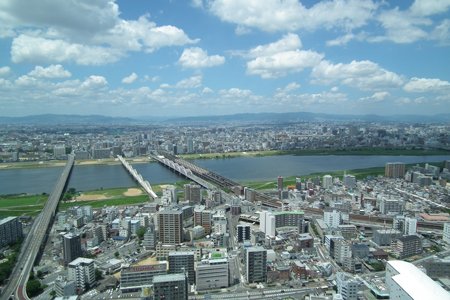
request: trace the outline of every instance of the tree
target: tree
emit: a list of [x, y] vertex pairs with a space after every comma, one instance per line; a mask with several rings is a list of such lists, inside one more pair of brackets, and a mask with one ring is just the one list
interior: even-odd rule
[[95, 269], [95, 279], [98, 281], [102, 279], [103, 279], [103, 274], [101, 270], [97, 269]]
[[43, 288], [41, 285], [40, 281], [36, 279], [32, 279], [27, 282], [26, 289], [27, 295], [31, 297], [34, 297], [42, 293], [43, 292]]
[[146, 228], [144, 227], [140, 227], [136, 232], [136, 234], [140, 240], [142, 240], [146, 232]]
[[114, 254], [117, 259], [120, 255], [120, 254], [117, 250]]
[[56, 291], [52, 290], [49, 294], [52, 298], [52, 299], [56, 297], [57, 293], [56, 295]]

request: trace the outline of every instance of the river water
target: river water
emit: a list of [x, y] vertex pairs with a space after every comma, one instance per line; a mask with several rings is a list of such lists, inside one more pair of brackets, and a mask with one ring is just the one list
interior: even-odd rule
[[[450, 158], [449, 156], [318, 156], [303, 156], [281, 155], [279, 156], [253, 157], [240, 157], [224, 159], [216, 159], [194, 160], [193, 163], [205, 168], [216, 172], [224, 176], [237, 181], [264, 180], [275, 180], [277, 176], [303, 176], [311, 173], [384, 166], [386, 162], [403, 162], [407, 163], [443, 161]], [[39, 193], [51, 191], [62, 169], [58, 167], [50, 168], [18, 169], [0, 170], [0, 195], [24, 193]], [[80, 191], [85, 191], [103, 188], [125, 187], [136, 186], [134, 182], [121, 165], [85, 165], [74, 167], [68, 186]], [[173, 183], [182, 179], [180, 177], [155, 162], [146, 164], [135, 164], [134, 168], [146, 179], [153, 184]]]

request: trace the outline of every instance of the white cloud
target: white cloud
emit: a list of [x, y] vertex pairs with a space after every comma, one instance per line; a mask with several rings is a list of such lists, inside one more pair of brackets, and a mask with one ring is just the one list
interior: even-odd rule
[[150, 53], [163, 47], [180, 46], [196, 43], [199, 39], [190, 39], [182, 29], [170, 25], [158, 26], [145, 15], [135, 20], [125, 20], [120, 18], [118, 7], [114, 0], [87, 0], [71, 1], [67, 3], [56, 0], [49, 0], [33, 3], [23, 0], [5, 0], [0, 3], [0, 36], [8, 36], [13, 38], [11, 57], [14, 62], [51, 63], [72, 62], [83, 65], [97, 65], [115, 62], [126, 55], [127, 51], [143, 51]]
[[286, 51], [295, 50], [301, 48], [302, 44], [300, 38], [295, 34], [290, 33], [285, 35], [279, 40], [275, 42], [264, 45], [260, 45], [251, 49], [248, 53], [248, 57], [255, 58], [263, 56], [268, 56], [282, 52]]
[[395, 9], [381, 13], [378, 18], [378, 20], [386, 31], [385, 35], [370, 38], [367, 40], [374, 42], [379, 42], [387, 40], [397, 43], [411, 43], [426, 38], [428, 34], [421, 26], [428, 26], [432, 24], [431, 20], [419, 16], [415, 16], [406, 11], [400, 11], [397, 7]]
[[12, 61], [16, 63], [25, 62], [59, 62], [74, 62], [81, 65], [99, 65], [117, 61], [123, 54], [117, 50], [96, 46], [87, 46], [80, 44], [74, 44], [68, 43], [62, 40], [53, 40], [40, 37], [36, 37], [28, 35], [20, 35], [12, 41], [11, 55]]
[[158, 26], [153, 22], [150, 21], [147, 16], [142, 16], [137, 20], [120, 20], [115, 27], [109, 30], [107, 34], [103, 34], [96, 37], [95, 41], [99, 43], [108, 43], [114, 48], [132, 51], [139, 51], [143, 50], [147, 52], [152, 52], [163, 47], [176, 46], [181, 46], [198, 42], [198, 39], [192, 40], [186, 35], [182, 29], [170, 25], [162, 26]]
[[175, 87], [178, 88], [182, 89], [186, 89], [197, 88], [201, 86], [202, 82], [202, 76], [200, 75], [196, 75], [182, 80], [177, 83]]
[[247, 57], [254, 58], [247, 62], [247, 73], [253, 75], [258, 75], [264, 78], [274, 78], [284, 76], [290, 73], [299, 72], [306, 68], [316, 66], [322, 59], [324, 55], [310, 50], [300, 50], [301, 44], [299, 37], [295, 34], [287, 34], [281, 39], [273, 43], [258, 46], [250, 50], [246, 55]]
[[287, 51], [264, 57], [259, 57], [247, 63], [247, 72], [252, 75], [258, 75], [264, 78], [275, 78], [287, 75], [288, 73], [299, 72], [306, 68], [315, 66], [323, 59], [323, 55], [313, 51], [294, 50], [296, 51]]
[[127, 76], [122, 79], [122, 83], [129, 84], [133, 83], [138, 77], [138, 75], [137, 74], [133, 72], [134, 73], [132, 73], [128, 76]]
[[428, 1], [430, 0], [415, 0], [413, 4], [411, 5], [410, 10], [412, 14], [422, 16], [429, 16], [446, 12], [450, 7], [450, 0]]
[[373, 62], [365, 60], [366, 61], [353, 61], [348, 64], [339, 63], [337, 64], [333, 64], [327, 61], [323, 61], [315, 67], [313, 68], [312, 75], [314, 79], [313, 82], [318, 83], [331, 84], [337, 82], [346, 85], [359, 88], [363, 90], [373, 90], [385, 88], [392, 88], [401, 86], [403, 83], [403, 79], [397, 74], [382, 68]]
[[68, 1], [50, 0], [40, 1], [14, 0], [4, 0], [0, 2], [0, 24], [18, 27], [25, 26], [38, 26], [44, 28], [52, 27], [59, 32], [65, 32], [78, 33], [78, 35], [89, 35], [104, 31], [113, 27], [119, 18], [119, 12], [118, 5], [112, 0], [97, 0], [93, 1], [89, 0]]
[[222, 65], [225, 61], [225, 57], [218, 55], [214, 55], [208, 56], [208, 53], [204, 50], [198, 47], [194, 47], [185, 49], [180, 57], [178, 62], [185, 68], [201, 68], [212, 67]]
[[269, 32], [280, 31], [295, 31], [301, 29], [313, 30], [322, 28], [331, 29], [336, 27], [347, 29], [357, 28], [365, 25], [372, 16], [378, 5], [369, 0], [336, 0], [319, 2], [308, 9], [296, 0], [250, 0], [243, 2], [239, 0], [211, 0], [209, 6], [209, 10], [223, 21], [232, 23], [242, 26], [254, 28]]
[[410, 92], [422, 93], [427, 92], [437, 92], [445, 90], [448, 91], [450, 90], [450, 82], [438, 79], [422, 78], [418, 78], [414, 77], [408, 82], [403, 87], [405, 91]]
[[367, 97], [360, 98], [361, 101], [365, 101], [374, 103], [375, 102], [379, 102], [383, 101], [388, 97], [390, 96], [390, 93], [385, 91], [379, 91], [381, 92], [376, 92], [372, 95]]
[[80, 87], [82, 88], [89, 89], [95, 89], [102, 88], [108, 85], [108, 83], [105, 77], [101, 76], [93, 75], [91, 75], [82, 83]]
[[0, 67], [0, 77], [3, 76], [7, 75], [9, 74], [11, 70], [10, 67], [6, 66], [2, 67]]
[[450, 7], [450, 0], [435, 1], [421, 0], [415, 0], [409, 8], [401, 10], [397, 7], [382, 12], [377, 16], [377, 20], [385, 30], [384, 35], [373, 36], [368, 38], [368, 42], [374, 42], [391, 41], [397, 43], [412, 43], [421, 40], [436, 40], [442, 43], [448, 43], [448, 26], [445, 19], [442, 23], [436, 26], [433, 17], [437, 15], [442, 14], [448, 11]]
[[28, 75], [39, 78], [64, 78], [71, 77], [71, 73], [63, 68], [63, 66], [58, 64], [59, 65], [51, 65], [46, 68], [45, 68], [41, 66], [36, 66]]
[[250, 34], [252, 32], [249, 28], [244, 26], [238, 25], [235, 29], [235, 34], [238, 35], [243, 35]]

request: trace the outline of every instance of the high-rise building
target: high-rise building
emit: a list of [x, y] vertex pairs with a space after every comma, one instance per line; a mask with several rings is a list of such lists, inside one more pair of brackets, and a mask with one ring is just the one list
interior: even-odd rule
[[158, 212], [159, 237], [159, 241], [163, 244], [173, 244], [171, 245], [180, 244], [183, 242], [183, 233], [182, 210], [168, 209], [164, 210]]
[[80, 257], [73, 261], [68, 264], [68, 280], [72, 280], [76, 283], [76, 287], [78, 291], [83, 291], [88, 289], [92, 287], [96, 281], [95, 276], [95, 271], [94, 260], [86, 258]]
[[405, 175], [405, 163], [397, 162], [392, 162], [390, 163], [386, 163], [385, 168], [385, 177], [392, 178], [403, 178]]
[[356, 186], [356, 177], [353, 175], [344, 175], [343, 180], [344, 186], [349, 189], [354, 189]]
[[264, 232], [267, 236], [269, 236], [274, 237], [276, 233], [276, 223], [275, 216], [270, 212], [266, 211], [262, 211], [261, 213], [260, 211], [260, 231]]
[[386, 263], [386, 272], [385, 277], [386, 287], [389, 293], [390, 299], [397, 299], [401, 300], [405, 299], [410, 300], [433, 299], [450, 299], [449, 292], [444, 289], [436, 282], [415, 266], [408, 262], [391, 260]]
[[267, 250], [261, 247], [251, 247], [246, 250], [246, 257], [245, 261], [246, 265], [246, 277], [247, 283], [257, 283], [266, 282], [267, 278]]
[[206, 290], [211, 289], [216, 289], [225, 288], [229, 286], [229, 265], [227, 255], [225, 251], [218, 249], [209, 254], [209, 258], [197, 263], [196, 268], [196, 287], [198, 291]]
[[380, 202], [379, 208], [381, 213], [386, 215], [391, 214], [398, 214], [402, 213], [403, 209], [403, 202], [402, 200], [394, 199], [388, 199], [384, 197], [383, 197]]
[[191, 204], [199, 204], [201, 201], [201, 189], [200, 185], [194, 184], [185, 184], [184, 187], [185, 197], [185, 201], [187, 201]]
[[325, 175], [324, 174], [323, 179], [322, 185], [324, 189], [331, 189], [333, 185], [333, 177], [330, 175]]
[[393, 251], [397, 257], [402, 258], [404, 258], [419, 254], [421, 254], [423, 249], [422, 248], [422, 242], [420, 238], [416, 235], [406, 235], [408, 236], [404, 236], [400, 237], [393, 242]]
[[206, 210], [204, 205], [200, 206], [196, 206], [194, 209], [194, 226], [200, 225], [201, 226], [205, 229], [205, 234], [208, 234], [207, 235], [211, 233], [212, 221], [212, 213], [210, 210]]
[[166, 275], [158, 275], [153, 278], [153, 295], [155, 300], [161, 300], [165, 299], [176, 300], [188, 300], [188, 285], [187, 278], [185, 274], [168, 274]]
[[339, 210], [333, 209], [325, 209], [323, 213], [324, 215], [324, 221], [325, 225], [329, 228], [337, 228], [342, 222], [342, 218], [341, 213]]
[[23, 234], [22, 228], [22, 224], [19, 220], [18, 217], [6, 217], [8, 218], [1, 219], [0, 222], [0, 247], [2, 247], [11, 243], [13, 243], [17, 241], [22, 238]]
[[447, 243], [448, 244], [450, 244], [450, 222], [446, 222], [448, 223], [444, 223], [443, 230], [443, 241]]
[[154, 250], [156, 246], [157, 242], [157, 237], [155, 227], [153, 223], [150, 223], [144, 235], [143, 242], [143, 246], [144, 246], [146, 250]]
[[251, 238], [251, 229], [250, 225], [246, 224], [240, 224], [238, 225], [237, 226], [237, 241], [238, 243], [242, 243], [247, 240], [250, 240]]
[[61, 159], [66, 157], [66, 149], [65, 145], [55, 145], [53, 150], [54, 156], [57, 159]]
[[302, 185], [301, 178], [296, 178], [296, 189], [299, 191], [303, 190], [302, 189]]
[[169, 273], [171, 274], [186, 273], [188, 280], [189, 284], [195, 284], [195, 273], [194, 266], [195, 256], [194, 252], [178, 252], [170, 252], [168, 256], [169, 268]]
[[73, 261], [82, 255], [81, 242], [80, 236], [75, 234], [69, 233], [64, 235], [63, 234], [62, 240], [63, 238], [63, 255], [64, 263], [67, 264]]
[[335, 243], [334, 254], [335, 261], [342, 265], [349, 259], [352, 257], [352, 247], [351, 243], [345, 240], [339, 240]]
[[336, 279], [337, 291], [342, 297], [343, 300], [357, 300], [358, 298], [358, 294], [360, 283], [352, 277], [346, 274], [347, 273], [338, 272], [336, 275]]
[[283, 178], [282, 176], [278, 176], [277, 181], [277, 189], [280, 191], [284, 190], [283, 189]]

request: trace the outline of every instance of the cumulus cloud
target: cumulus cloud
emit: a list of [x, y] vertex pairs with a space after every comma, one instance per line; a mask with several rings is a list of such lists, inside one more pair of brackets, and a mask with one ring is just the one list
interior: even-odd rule
[[133, 83], [138, 77], [138, 75], [137, 74], [133, 72], [134, 73], [132, 73], [128, 76], [127, 76], [122, 79], [122, 83], [129, 84]]
[[5, 66], [4, 67], [0, 67], [0, 76], [4, 76], [9, 74], [11, 69], [9, 68], [11, 67]]
[[93, 75], [91, 75], [82, 83], [80, 87], [82, 88], [91, 89], [95, 89], [102, 88], [108, 85], [108, 83], [105, 77], [101, 76]]
[[[442, 14], [448, 11], [450, 7], [450, 0], [434, 1], [420, 0], [416, 0], [406, 9], [402, 10], [397, 7], [389, 10], [382, 11], [376, 18], [386, 32], [382, 35], [374, 36], [368, 38], [368, 42], [373, 42], [390, 41], [403, 44], [415, 42], [421, 40], [436, 40], [441, 43], [448, 42], [449, 38], [445, 33], [446, 26], [445, 20], [440, 24], [436, 25], [434, 20], [430, 17], [437, 15]], [[448, 25], [447, 32], [448, 34]]]
[[22, 34], [13, 40], [11, 50], [11, 60], [16, 63], [25, 62], [36, 63], [59, 62], [74, 62], [81, 65], [99, 65], [117, 61], [123, 54], [119, 51], [114, 49], [97, 46], [88, 46], [80, 44], [72, 44], [62, 40], [54, 40]]
[[267, 0], [263, 1], [255, 0], [251, 0], [243, 2], [239, 0], [214, 0], [209, 3], [209, 10], [223, 21], [233, 23], [239, 26], [254, 28], [269, 32], [280, 31], [295, 31], [301, 29], [315, 30], [321, 28], [331, 29], [336, 27], [348, 29], [357, 28], [365, 25], [372, 16], [377, 7], [375, 3], [370, 0], [337, 0], [320, 2], [307, 9], [301, 2], [294, 0]]
[[193, 47], [191, 48], [185, 49], [180, 57], [178, 62], [185, 68], [197, 68], [195, 69], [204, 68], [218, 66], [224, 64], [225, 60], [223, 56], [218, 55], [214, 55], [208, 56], [208, 52], [198, 47]]
[[383, 69], [377, 64], [373, 62], [365, 60], [366, 61], [353, 61], [348, 64], [339, 63], [337, 64], [333, 64], [328, 61], [323, 61], [315, 67], [314, 67], [312, 72], [313, 82], [318, 83], [330, 84], [335, 82], [365, 90], [374, 90], [388, 88], [393, 88], [401, 86], [403, 83], [402, 77], [393, 72]]
[[404, 85], [403, 89], [408, 92], [420, 93], [431, 92], [437, 92], [445, 90], [447, 91], [450, 90], [450, 82], [441, 80], [439, 79], [421, 78], [413, 77], [411, 80]]
[[68, 71], [64, 69], [62, 65], [58, 64], [59, 65], [51, 65], [45, 68], [45, 67], [40, 66], [36, 66], [28, 75], [39, 78], [64, 78], [71, 77], [71, 73]]
[[152, 52], [163, 47], [176, 46], [181, 46], [198, 42], [198, 39], [190, 39], [183, 30], [174, 26], [169, 25], [161, 26], [157, 26], [156, 23], [150, 21], [147, 16], [142, 16], [137, 20], [121, 20], [111, 29], [107, 33], [95, 37], [95, 41], [99, 43], [105, 43], [109, 44], [114, 48], [131, 51], [139, 51], [143, 50], [147, 52]]
[[258, 75], [264, 78], [275, 78], [287, 75], [288, 73], [299, 72], [306, 68], [316, 66], [322, 59], [324, 55], [310, 50], [300, 50], [301, 44], [300, 38], [295, 34], [288, 34], [276, 42], [264, 45], [260, 45], [248, 51], [246, 56], [254, 59], [247, 62], [247, 73], [253, 75]]
[[390, 93], [385, 91], [378, 91], [380, 92], [376, 92], [370, 96], [366, 97], [360, 98], [361, 101], [372, 102], [379, 102], [383, 101], [388, 97], [390, 96]]
[[115, 62], [126, 55], [128, 51], [143, 51], [150, 53], [163, 47], [180, 46], [196, 43], [199, 39], [192, 39], [180, 28], [170, 25], [159, 26], [155, 23], [149, 20], [149, 16], [145, 15], [135, 20], [129, 20], [121, 19], [117, 4], [112, 0], [98, 0], [94, 1], [84, 0], [66, 2], [51, 0], [29, 3], [23, 0], [5, 0], [0, 3], [0, 36], [8, 36], [13, 37], [11, 52], [11, 57], [14, 62], [49, 63], [73, 62], [82, 65], [97, 65]]
[[175, 87], [178, 88], [184, 89], [188, 89], [197, 88], [201, 86], [202, 82], [202, 76], [200, 75], [196, 75], [182, 80], [177, 83]]

